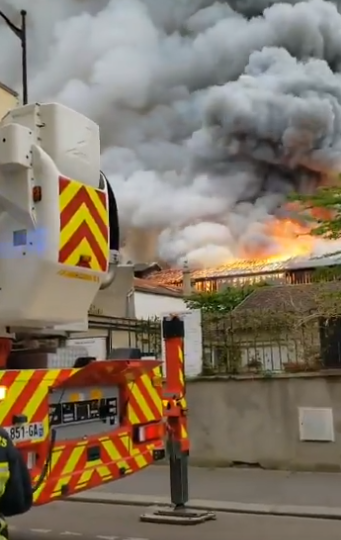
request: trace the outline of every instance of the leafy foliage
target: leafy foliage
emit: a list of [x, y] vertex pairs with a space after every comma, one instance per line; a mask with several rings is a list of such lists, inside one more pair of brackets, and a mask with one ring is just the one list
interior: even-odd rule
[[321, 236], [327, 239], [336, 240], [341, 238], [341, 183], [339, 178], [337, 185], [330, 187], [325, 187], [318, 189], [314, 195], [293, 195], [290, 200], [299, 202], [306, 212], [306, 219], [312, 223], [312, 235]]
[[257, 286], [245, 286], [243, 287], [228, 287], [220, 291], [206, 292], [198, 292], [194, 293], [189, 297], [185, 299], [186, 305], [191, 309], [200, 309], [206, 313], [228, 313], [241, 303], [241, 302], [255, 290]]
[[[341, 174], [334, 181], [333, 186], [319, 188], [314, 195], [293, 195], [290, 200], [297, 201], [304, 210], [306, 218], [311, 224], [311, 234], [331, 240], [337, 240], [341, 238]], [[321, 316], [328, 318], [339, 317], [341, 312], [341, 291], [335, 290], [331, 292], [321, 292], [317, 296], [317, 310]], [[341, 267], [338, 263], [332, 266], [315, 269], [312, 276], [312, 282], [319, 283], [341, 280]], [[327, 255], [341, 255], [341, 251], [332, 249]]]
[[316, 268], [312, 273], [311, 279], [313, 283], [319, 283], [335, 281], [341, 281], [341, 265], [335, 265], [330, 267], [324, 267]]

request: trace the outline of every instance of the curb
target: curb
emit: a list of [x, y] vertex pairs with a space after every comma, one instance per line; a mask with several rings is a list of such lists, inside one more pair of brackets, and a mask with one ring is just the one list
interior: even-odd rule
[[[245, 514], [256, 515], [318, 519], [341, 520], [341, 509], [334, 507], [310, 506], [276, 505], [219, 501], [199, 499], [192, 499], [186, 506], [190, 509], [215, 512]], [[80, 494], [69, 497], [65, 501], [69, 502], [107, 504], [126, 506], [147, 507], [153, 506], [164, 507], [169, 507], [171, 503], [168, 497], [122, 494], [118, 493], [114, 494], [96, 491]]]

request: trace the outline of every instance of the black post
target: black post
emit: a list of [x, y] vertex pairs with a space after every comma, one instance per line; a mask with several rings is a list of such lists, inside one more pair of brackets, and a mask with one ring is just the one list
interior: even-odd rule
[[23, 103], [25, 106], [28, 102], [28, 84], [27, 61], [27, 46], [26, 23], [26, 17], [27, 13], [24, 9], [21, 12], [21, 33], [22, 57], [22, 76], [23, 98]]
[[[189, 499], [188, 458], [188, 452], [182, 451], [181, 439], [179, 434], [181, 427], [181, 415], [168, 417], [168, 422], [170, 429], [167, 433], [167, 453], [169, 458], [170, 474], [170, 481], [171, 501], [176, 510], [186, 509], [184, 508]], [[164, 317], [162, 324], [162, 332], [164, 340], [184, 339], [185, 333], [184, 320], [177, 316], [170, 317]], [[181, 395], [175, 395], [172, 399], [180, 399], [185, 389], [179, 387], [178, 392], [181, 392]], [[173, 369], [179, 370], [179, 366], [175, 365]], [[172, 357], [172, 360], [177, 362], [177, 358]], [[178, 356], [177, 346], [175, 353]], [[180, 414], [180, 407], [178, 404], [178, 410]], [[182, 364], [181, 369], [184, 369]]]
[[5, 21], [7, 25], [18, 38], [20, 39], [22, 48], [22, 79], [23, 99], [23, 103], [25, 106], [28, 102], [28, 85], [27, 62], [27, 46], [26, 23], [26, 17], [27, 13], [24, 9], [20, 12], [21, 16], [21, 26], [19, 27], [15, 26], [5, 14], [0, 10], [0, 17]]

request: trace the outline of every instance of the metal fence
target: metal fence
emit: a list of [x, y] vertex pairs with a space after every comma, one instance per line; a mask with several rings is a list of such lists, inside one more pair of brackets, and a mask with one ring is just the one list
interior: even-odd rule
[[89, 327], [94, 328], [106, 329], [108, 332], [108, 348], [109, 350], [117, 346], [124, 347], [139, 348], [144, 355], [153, 355], [160, 358], [161, 350], [161, 331], [160, 322], [156, 319], [149, 319], [143, 320], [124, 318], [120, 318], [100, 316], [89, 316]]
[[128, 329], [128, 338], [129, 346], [139, 348], [143, 354], [149, 354], [157, 356], [155, 357], [160, 357], [162, 349], [161, 342], [161, 327], [160, 322], [156, 319], [146, 319], [142, 320], [138, 320], [134, 322], [130, 321]]
[[[257, 373], [265, 376], [281, 372], [302, 372], [341, 368], [341, 319], [327, 320], [312, 320], [307, 324], [297, 324], [286, 315], [267, 312], [266, 315], [260, 312], [258, 318], [253, 314], [251, 325], [249, 317], [232, 314], [207, 314], [202, 316], [202, 373], [206, 375], [221, 374], [234, 374]], [[108, 350], [116, 346], [118, 335], [120, 346], [139, 348], [144, 355], [153, 355], [160, 358], [162, 351], [160, 320], [154, 319], [140, 320], [108, 317], [90, 317], [91, 328], [107, 328], [109, 337]]]
[[234, 314], [224, 315], [220, 314], [204, 316], [202, 322], [203, 348], [203, 374], [232, 374], [255, 373], [270, 377], [272, 373], [286, 372], [290, 373], [318, 371], [322, 369], [336, 369], [341, 368], [341, 324], [340, 320], [329, 321], [312, 319], [308, 324], [295, 324], [293, 320], [290, 321], [281, 315], [267, 312], [267, 320], [259, 313], [259, 318], [253, 319], [250, 325], [250, 318], [238, 317]]

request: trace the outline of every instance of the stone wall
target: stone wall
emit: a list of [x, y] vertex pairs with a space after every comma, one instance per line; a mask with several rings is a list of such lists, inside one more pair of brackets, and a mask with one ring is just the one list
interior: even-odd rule
[[[187, 392], [189, 411], [189, 421], [191, 444], [191, 460], [193, 464], [208, 466], [223, 466], [248, 464], [270, 468], [276, 468], [306, 470], [341, 470], [341, 373], [327, 375], [313, 374], [265, 378], [213, 380], [203, 378], [187, 383]], [[299, 418], [300, 407], [309, 408], [328, 408], [333, 410], [334, 442], [300, 441]], [[325, 420], [317, 417], [325, 411], [314, 411], [313, 426], [308, 426], [310, 432], [317, 430], [318, 436], [326, 432]]]

